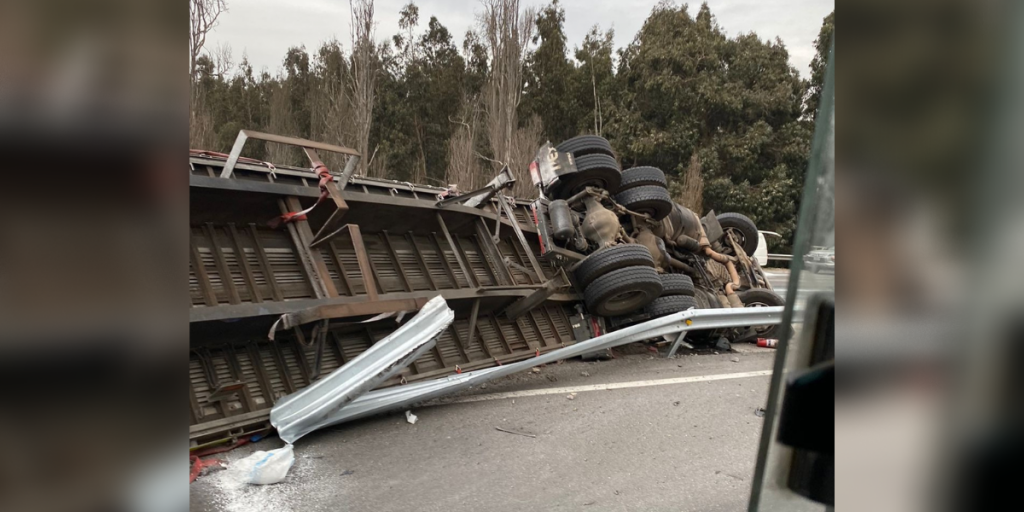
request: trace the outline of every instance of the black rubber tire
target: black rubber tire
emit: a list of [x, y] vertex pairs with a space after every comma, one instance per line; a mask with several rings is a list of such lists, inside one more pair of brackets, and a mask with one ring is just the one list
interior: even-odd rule
[[627, 267], [638, 266], [645, 266], [654, 268], [655, 264], [652, 256], [646, 246], [639, 244], [621, 244], [599, 249], [580, 262], [574, 273], [579, 286], [585, 288], [597, 278], [609, 272]]
[[659, 186], [667, 188], [667, 180], [663, 171], [654, 167], [643, 166], [623, 170], [619, 192], [641, 186]]
[[662, 296], [674, 296], [678, 295], [691, 296], [695, 296], [695, 289], [691, 278], [684, 274], [661, 274], [663, 287]]
[[557, 151], [564, 153], [571, 153], [575, 157], [593, 154], [603, 154], [614, 157], [611, 145], [605, 138], [594, 135], [581, 135], [567, 140], [556, 146]]
[[[724, 231], [732, 230], [739, 235], [741, 239], [736, 240], [739, 244], [748, 255], [752, 256], [757, 248], [758, 242], [758, 230], [754, 222], [747, 217], [739, 213], [727, 212], [717, 216], [718, 221]], [[724, 238], [722, 242], [727, 248], [732, 246]]]
[[552, 198], [559, 199], [567, 199], [579, 192], [584, 190], [587, 186], [602, 188], [612, 194], [616, 193], [619, 189], [621, 181], [621, 173], [618, 165], [614, 158], [604, 154], [592, 154], [575, 158], [576, 172], [571, 173], [560, 176], [559, 180], [549, 193]]
[[654, 268], [645, 266], [636, 266], [618, 269], [605, 274], [595, 279], [584, 291], [584, 298], [588, 309], [591, 313], [602, 316], [615, 316], [624, 315], [639, 310], [660, 296], [662, 289], [661, 279]]
[[694, 297], [682, 295], [675, 295], [659, 297], [646, 306], [645, 310], [652, 318], [656, 318], [698, 307]]
[[621, 192], [615, 196], [615, 201], [630, 210], [639, 213], [645, 213], [650, 215], [656, 220], [661, 220], [671, 213], [673, 206], [673, 202], [667, 189], [660, 186], [648, 185], [633, 188]]
[[[752, 289], [736, 292], [739, 298], [745, 307], [760, 307], [785, 306], [785, 299], [771, 290], [763, 289]], [[779, 324], [774, 325], [760, 326], [753, 326], [759, 338], [776, 338], [780, 328]]]

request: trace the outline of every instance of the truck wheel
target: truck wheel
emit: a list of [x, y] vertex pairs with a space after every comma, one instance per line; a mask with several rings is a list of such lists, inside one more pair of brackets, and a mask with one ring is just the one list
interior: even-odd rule
[[654, 167], [643, 166], [627, 169], [622, 171], [620, 192], [626, 190], [637, 187], [651, 185], [667, 188], [667, 180], [662, 170]]
[[596, 251], [583, 260], [575, 270], [575, 277], [579, 286], [585, 288], [597, 278], [612, 271], [627, 267], [638, 266], [644, 266], [654, 268], [655, 264], [651, 254], [645, 245], [637, 244], [621, 244], [600, 249]]
[[[758, 230], [754, 222], [743, 214], [728, 212], [717, 216], [717, 220], [725, 233], [734, 235], [732, 236], [748, 255], [753, 255], [758, 245]], [[729, 247], [725, 240], [723, 240], [723, 244]]]
[[633, 188], [621, 192], [615, 196], [615, 201], [630, 210], [639, 213], [645, 213], [650, 215], [656, 220], [660, 220], [671, 214], [673, 203], [667, 188], [653, 185], [646, 185]]
[[672, 296], [664, 296], [654, 300], [644, 309], [652, 318], [656, 318], [698, 307], [694, 297], [682, 295], [676, 295]]
[[645, 266], [635, 266], [615, 270], [596, 278], [584, 291], [585, 302], [589, 311], [594, 314], [605, 316], [613, 316], [624, 315], [640, 309], [649, 304], [661, 294], [662, 288], [661, 280], [654, 268]]
[[567, 199], [579, 192], [584, 190], [587, 186], [601, 188], [613, 194], [620, 188], [621, 174], [617, 162], [610, 156], [603, 154], [591, 154], [575, 158], [576, 172], [562, 175], [551, 192], [552, 197], [558, 199]]
[[581, 135], [567, 140], [556, 146], [557, 151], [564, 153], [571, 153], [576, 158], [586, 155], [597, 154], [602, 154], [615, 157], [610, 144], [605, 138], [594, 135]]
[[[785, 299], [772, 291], [765, 289], [751, 289], [738, 292], [738, 296], [745, 307], [768, 307], [781, 306], [785, 305]], [[763, 338], [772, 338], [776, 337], [780, 326], [777, 324], [772, 325], [752, 326], [757, 333], [757, 336]]]
[[695, 296], [695, 289], [691, 278], [684, 274], [661, 274], [663, 289], [662, 296]]

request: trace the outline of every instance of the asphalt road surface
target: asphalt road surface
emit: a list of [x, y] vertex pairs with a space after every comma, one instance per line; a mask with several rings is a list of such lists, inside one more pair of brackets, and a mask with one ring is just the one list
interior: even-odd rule
[[[442, 403], [414, 408], [418, 423], [410, 425], [402, 413], [372, 418], [310, 434], [296, 443], [296, 463], [283, 483], [267, 486], [231, 487], [224, 471], [200, 478], [190, 489], [192, 511], [287, 511], [344, 510], [405, 511], [644, 510], [699, 511], [738, 510], [746, 507], [762, 421], [754, 412], [765, 401], [774, 351], [748, 346], [740, 353], [688, 352], [671, 360], [634, 346], [612, 361], [593, 362], [569, 361], [540, 368], [539, 372], [511, 376]], [[284, 446], [277, 437], [224, 454], [224, 459], [236, 460], [255, 451]], [[498, 427], [524, 435], [502, 432]]]

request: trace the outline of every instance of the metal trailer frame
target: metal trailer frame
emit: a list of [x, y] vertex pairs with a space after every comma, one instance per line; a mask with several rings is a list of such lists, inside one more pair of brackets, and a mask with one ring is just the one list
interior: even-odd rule
[[[397, 328], [392, 318], [366, 322], [383, 314], [418, 310], [430, 299], [440, 294], [456, 313], [456, 320], [438, 337], [435, 345], [378, 387], [439, 378], [461, 369], [466, 371], [523, 360], [575, 342], [569, 320], [571, 305], [580, 300], [556, 265], [541, 258], [530, 203], [501, 197], [465, 196], [438, 208], [444, 188], [353, 175], [357, 153], [345, 147], [245, 130], [230, 154], [189, 151], [190, 199], [190, 441], [194, 447], [224, 441], [270, 428], [270, 410], [282, 399], [324, 379]], [[340, 154], [347, 165], [323, 185], [329, 197], [306, 217], [272, 228], [267, 221], [321, 202], [323, 176], [307, 167], [271, 164], [240, 157], [249, 138], [300, 147], [314, 168], [324, 151]], [[511, 175], [499, 175], [489, 192], [497, 192]], [[280, 318], [273, 341], [267, 341], [266, 331]]]
[[511, 364], [458, 374], [435, 380], [369, 392], [353, 401], [347, 406], [334, 412], [310, 430], [318, 429], [398, 409], [406, 408], [418, 403], [470, 388], [474, 385], [525, 370], [535, 366], [643, 340], [678, 334], [672, 351], [676, 349], [687, 332], [695, 330], [716, 329], [781, 323], [784, 307], [689, 310], [651, 320], [521, 361]]

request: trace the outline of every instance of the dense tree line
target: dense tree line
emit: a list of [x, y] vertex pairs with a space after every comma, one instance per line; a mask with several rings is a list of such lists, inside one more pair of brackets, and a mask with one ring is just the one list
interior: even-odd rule
[[[553, 144], [579, 134], [596, 133], [611, 140], [624, 167], [653, 164], [666, 172], [677, 200], [696, 210], [737, 211], [752, 217], [759, 226], [783, 234], [783, 249], [791, 243], [828, 48], [834, 29], [834, 12], [823, 21], [810, 81], [800, 79], [781, 41], [763, 41], [754, 34], [726, 35], [704, 3], [694, 17], [685, 6], [658, 3], [631, 43], [616, 53], [611, 32], [595, 27], [572, 48], [564, 33], [565, 13], [556, 0], [538, 12], [520, 8], [519, 0], [484, 0], [479, 23], [459, 40], [435, 17], [423, 20], [413, 2], [400, 11], [399, 33], [380, 43], [374, 34], [373, 0], [361, 0], [353, 3], [353, 38], [349, 45], [330, 40], [314, 49], [298, 47], [287, 50], [280, 73], [255, 72], [245, 57], [234, 67], [228, 51], [205, 52], [195, 60], [191, 146], [228, 152], [239, 129], [250, 128], [352, 146], [364, 153], [362, 173], [397, 180], [444, 185], [456, 182], [464, 191], [481, 185], [506, 163], [518, 174], [517, 196], [535, 196], [525, 169], [539, 146], [549, 139]], [[297, 150], [259, 143], [248, 147], [247, 155], [280, 163], [305, 164]]]

